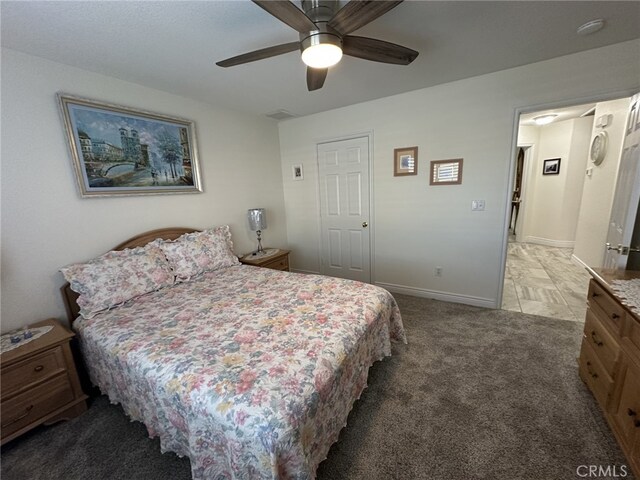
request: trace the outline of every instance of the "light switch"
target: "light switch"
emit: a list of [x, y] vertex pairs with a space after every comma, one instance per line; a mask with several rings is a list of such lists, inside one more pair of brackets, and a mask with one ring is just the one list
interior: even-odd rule
[[485, 209], [485, 200], [472, 200], [472, 211], [484, 211]]

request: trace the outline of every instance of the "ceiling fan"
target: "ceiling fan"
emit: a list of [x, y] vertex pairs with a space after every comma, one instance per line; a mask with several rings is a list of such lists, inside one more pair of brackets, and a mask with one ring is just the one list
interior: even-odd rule
[[418, 56], [418, 52], [403, 46], [367, 37], [353, 36], [349, 34], [378, 18], [402, 2], [403, 0], [390, 1], [382, 0], [352, 0], [338, 10], [338, 0], [301, 0], [302, 11], [289, 0], [251, 0], [256, 4], [278, 19], [299, 32], [299, 41], [282, 44], [250, 52], [217, 62], [217, 66], [228, 67], [243, 64], [291, 52], [299, 49], [302, 53], [302, 60], [307, 66], [307, 86], [309, 91], [320, 89], [324, 84], [329, 67], [339, 62], [343, 54], [377, 62], [402, 65], [408, 65]]

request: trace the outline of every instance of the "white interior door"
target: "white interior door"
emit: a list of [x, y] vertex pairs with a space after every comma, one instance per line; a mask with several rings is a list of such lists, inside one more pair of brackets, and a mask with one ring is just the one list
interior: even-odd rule
[[608, 233], [604, 266], [605, 268], [618, 269], [622, 270], [626, 268], [630, 252], [639, 248], [640, 246], [631, 244], [640, 198], [640, 118], [637, 113], [640, 106], [640, 94], [636, 94], [632, 99], [630, 107], [621, 156]]
[[367, 282], [371, 281], [370, 255], [369, 154], [369, 137], [359, 137], [351, 139], [319, 144], [317, 148], [319, 169], [321, 236], [321, 272], [327, 275]]

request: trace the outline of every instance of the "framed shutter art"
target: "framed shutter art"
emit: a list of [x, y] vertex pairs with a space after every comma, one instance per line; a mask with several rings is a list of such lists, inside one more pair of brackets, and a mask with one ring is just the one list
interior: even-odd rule
[[180, 118], [58, 93], [57, 96], [80, 193], [82, 197], [92, 197], [189, 193], [202, 193], [196, 142], [194, 122]]
[[430, 185], [457, 185], [462, 183], [463, 159], [459, 158], [460, 159], [453, 159], [433, 161], [430, 162]]

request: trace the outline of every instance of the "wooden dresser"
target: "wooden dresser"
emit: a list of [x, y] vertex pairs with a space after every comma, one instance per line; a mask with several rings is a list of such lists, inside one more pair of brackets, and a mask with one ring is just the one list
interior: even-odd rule
[[588, 305], [579, 362], [579, 372], [582, 379], [588, 386], [597, 400], [636, 477], [640, 478], [640, 316], [622, 304], [616, 295], [610, 288], [610, 282], [615, 279], [640, 278], [640, 272], [627, 272], [620, 274], [603, 270], [593, 269], [588, 294]]
[[2, 354], [0, 366], [1, 398], [1, 444], [5, 443], [41, 424], [50, 424], [60, 420], [73, 418], [86, 410], [86, 395], [82, 392], [69, 343], [74, 334], [53, 319], [49, 319], [29, 326], [32, 328], [49, 325], [54, 328], [35, 340]]
[[279, 249], [277, 253], [262, 257], [255, 257], [250, 254], [246, 255], [239, 260], [244, 264], [267, 268], [284, 271], [290, 271], [289, 264], [289, 258], [290, 250]]

